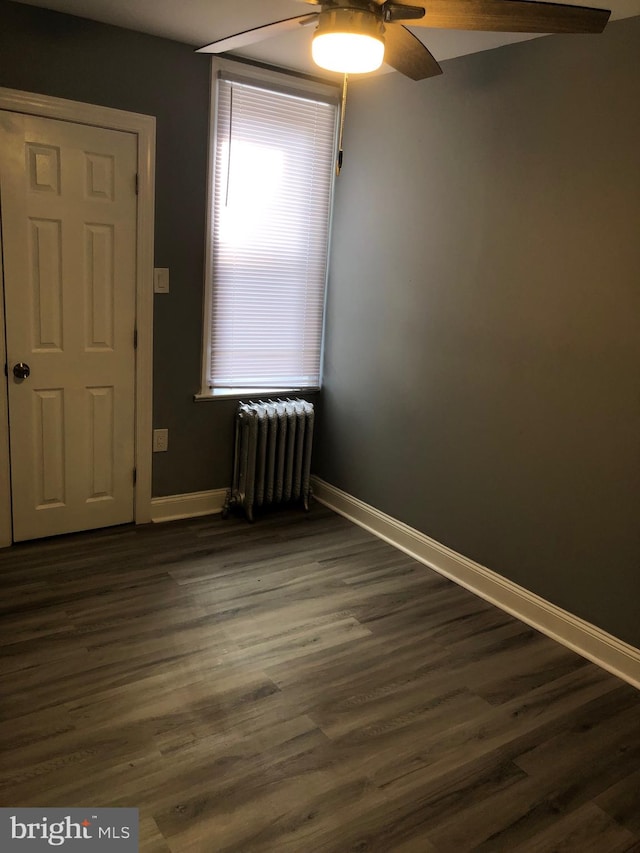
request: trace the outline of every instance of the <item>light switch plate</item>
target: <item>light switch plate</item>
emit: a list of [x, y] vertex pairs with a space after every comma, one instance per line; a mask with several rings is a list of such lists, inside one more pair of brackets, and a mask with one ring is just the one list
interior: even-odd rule
[[169, 268], [154, 268], [154, 293], [169, 293]]

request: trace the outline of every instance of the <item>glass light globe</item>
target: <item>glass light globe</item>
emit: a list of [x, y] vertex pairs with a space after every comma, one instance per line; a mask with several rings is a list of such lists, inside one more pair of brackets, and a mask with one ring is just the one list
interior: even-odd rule
[[366, 34], [347, 32], [326, 32], [315, 34], [312, 44], [312, 56], [315, 63], [326, 70], [343, 73], [364, 73], [376, 70], [382, 63], [384, 55], [384, 44], [382, 40]]

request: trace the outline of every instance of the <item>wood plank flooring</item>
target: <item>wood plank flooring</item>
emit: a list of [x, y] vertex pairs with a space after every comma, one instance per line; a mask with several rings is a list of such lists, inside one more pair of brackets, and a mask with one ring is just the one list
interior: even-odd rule
[[622, 682], [318, 505], [310, 512], [274, 513], [251, 525], [238, 518], [214, 517], [139, 528], [125, 527], [19, 545], [0, 552], [0, 671], [2, 679], [0, 710], [0, 806], [126, 806], [140, 808], [142, 853], [321, 853], [432, 853], [436, 851], [640, 851], [640, 693]]

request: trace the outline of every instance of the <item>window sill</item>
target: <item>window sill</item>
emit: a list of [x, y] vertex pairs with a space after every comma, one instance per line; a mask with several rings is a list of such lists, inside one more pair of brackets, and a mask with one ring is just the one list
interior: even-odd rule
[[205, 389], [194, 395], [194, 401], [198, 402], [211, 401], [225, 399], [264, 399], [271, 396], [282, 396], [306, 394], [313, 394], [318, 392], [320, 388], [275, 388], [271, 389], [259, 388], [230, 388], [228, 389]]

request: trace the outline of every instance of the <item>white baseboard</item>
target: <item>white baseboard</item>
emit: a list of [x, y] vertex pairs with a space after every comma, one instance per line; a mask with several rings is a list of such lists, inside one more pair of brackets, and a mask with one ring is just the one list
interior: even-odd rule
[[526, 623], [636, 687], [640, 689], [640, 650], [611, 635], [594, 625], [562, 609], [504, 577], [450, 549], [418, 531], [314, 476], [312, 480], [314, 496], [318, 501], [431, 568]]
[[223, 507], [227, 492], [226, 488], [215, 490], [151, 498], [151, 520], [156, 523], [220, 513]]

